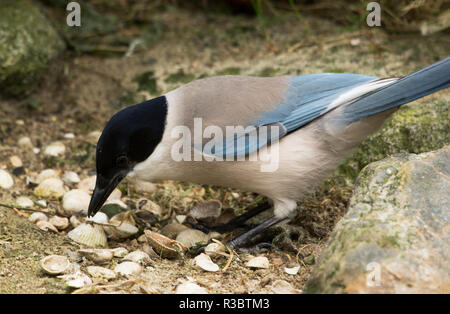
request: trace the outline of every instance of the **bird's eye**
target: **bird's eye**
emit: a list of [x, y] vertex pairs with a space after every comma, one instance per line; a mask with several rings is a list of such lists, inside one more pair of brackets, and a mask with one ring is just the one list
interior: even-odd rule
[[126, 156], [122, 155], [118, 157], [117, 157], [116, 161], [116, 165], [119, 167], [124, 168], [128, 166], [128, 158]]

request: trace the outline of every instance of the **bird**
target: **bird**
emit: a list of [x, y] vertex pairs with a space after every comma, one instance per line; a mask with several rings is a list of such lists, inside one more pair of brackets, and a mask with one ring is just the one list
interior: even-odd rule
[[171, 180], [235, 188], [260, 194], [266, 197], [271, 202], [260, 205], [237, 217], [227, 225], [233, 228], [260, 212], [273, 208], [273, 215], [255, 227], [227, 243], [231, 249], [244, 247], [258, 234], [270, 227], [293, 218], [299, 201], [326, 178], [330, 176], [339, 164], [346, 160], [365, 138], [379, 129], [385, 121], [401, 106], [450, 86], [450, 57], [403, 77], [385, 78], [349, 73], [320, 73], [295, 76], [257, 77], [238, 75], [213, 76], [192, 81], [163, 95], [123, 109], [114, 114], [103, 129], [96, 148], [96, 182], [88, 210], [88, 217], [97, 213], [116, 186], [127, 176], [140, 180], [152, 182]]

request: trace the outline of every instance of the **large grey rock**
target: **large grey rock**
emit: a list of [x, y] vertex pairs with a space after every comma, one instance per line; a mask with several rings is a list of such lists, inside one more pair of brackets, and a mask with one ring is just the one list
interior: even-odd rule
[[20, 96], [25, 95], [30, 92], [51, 59], [55, 57], [65, 46], [64, 43], [49, 23], [47, 18], [41, 13], [37, 7], [28, 0], [2, 0], [0, 7], [0, 93], [7, 96]]
[[337, 225], [320, 257], [318, 262], [306, 286], [306, 293], [449, 293], [450, 286], [450, 145], [440, 150], [419, 155], [411, 154], [403, 154], [372, 163], [363, 170], [357, 180], [347, 213]]

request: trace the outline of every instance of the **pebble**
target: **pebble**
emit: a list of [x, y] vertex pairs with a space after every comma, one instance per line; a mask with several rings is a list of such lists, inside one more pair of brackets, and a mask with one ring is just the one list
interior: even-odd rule
[[198, 230], [192, 229], [189, 229], [182, 231], [177, 235], [176, 240], [177, 241], [189, 247], [195, 246], [198, 243], [206, 244], [207, 243], [209, 239], [208, 235]]
[[25, 136], [19, 139], [17, 143], [19, 147], [23, 148], [32, 149], [33, 147], [33, 145], [30, 138]]
[[143, 270], [142, 266], [135, 262], [132, 262], [126, 261], [117, 265], [114, 269], [115, 272], [123, 276], [136, 275], [140, 274]]
[[219, 270], [219, 266], [212, 261], [209, 255], [207, 255], [203, 253], [202, 253], [194, 258], [195, 265], [206, 271], [212, 272], [216, 272]]
[[49, 178], [40, 183], [34, 190], [34, 194], [37, 196], [42, 197], [53, 197], [57, 198], [61, 197], [65, 194], [66, 190], [63, 181], [57, 178]]
[[81, 214], [87, 215], [89, 205], [90, 201], [90, 196], [86, 191], [78, 189], [74, 189], [64, 194], [62, 206], [65, 212], [70, 215]]
[[63, 173], [62, 180], [67, 184], [71, 184], [79, 183], [80, 181], [80, 179], [76, 172], [71, 171], [67, 171]]
[[204, 288], [192, 282], [186, 282], [177, 286], [175, 293], [178, 294], [208, 294], [208, 291]]
[[29, 208], [35, 205], [34, 204], [34, 203], [30, 198], [22, 196], [17, 198], [15, 203], [20, 206], [25, 208]]
[[95, 278], [112, 279], [116, 278], [116, 273], [110, 269], [98, 266], [88, 266], [87, 269], [88, 274]]
[[46, 200], [37, 200], [36, 203], [37, 205], [43, 208], [46, 208], [47, 207], [47, 203]]
[[50, 144], [45, 148], [44, 153], [45, 155], [52, 156], [56, 157], [61, 155], [64, 154], [66, 149], [64, 144], [61, 142], [57, 141]]
[[266, 269], [270, 267], [269, 261], [267, 258], [267, 257], [260, 256], [250, 259], [246, 264], [246, 266], [252, 268], [257, 268]]
[[7, 171], [0, 169], [0, 188], [6, 189], [10, 189], [14, 185], [14, 181], [12, 177]]
[[14, 168], [18, 168], [23, 166], [23, 162], [22, 161], [18, 156], [14, 155], [9, 158], [11, 164]]

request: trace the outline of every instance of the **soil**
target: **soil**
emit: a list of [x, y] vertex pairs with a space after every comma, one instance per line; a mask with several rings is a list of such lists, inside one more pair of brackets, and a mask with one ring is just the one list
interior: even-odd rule
[[[11, 190], [0, 190], [0, 202], [7, 203], [22, 195], [36, 199], [32, 193], [32, 186], [26, 184], [26, 176], [32, 176], [47, 168], [76, 171], [82, 179], [95, 172], [95, 145], [87, 135], [92, 131], [101, 130], [111, 115], [121, 108], [139, 100], [157, 96], [195, 78], [224, 74], [235, 74], [269, 76], [280, 75], [296, 75], [319, 72], [350, 72], [384, 77], [405, 75], [446, 57], [450, 47], [450, 35], [441, 33], [423, 37], [418, 34], [387, 34], [381, 29], [362, 26], [356, 30], [336, 26], [324, 20], [308, 18], [301, 21], [294, 17], [285, 17], [262, 28], [255, 17], [203, 14], [174, 9], [154, 15], [154, 20], [163, 25], [164, 34], [150, 45], [137, 48], [131, 56], [110, 58], [67, 52], [52, 64], [38, 90], [25, 100], [0, 100], [0, 168], [13, 172], [9, 157], [16, 155], [23, 161], [24, 173], [14, 175], [15, 185]], [[173, 293], [179, 282], [192, 279], [212, 293], [255, 293], [274, 292], [269, 288], [278, 279], [287, 281], [294, 289], [302, 290], [320, 253], [335, 225], [343, 215], [351, 191], [347, 188], [324, 185], [312, 191], [299, 206], [298, 214], [289, 227], [295, 235], [291, 241], [283, 241], [272, 251], [242, 252], [225, 272], [207, 273], [192, 266], [191, 257], [175, 260], [157, 259], [137, 278], [122, 278], [109, 282], [98, 282], [98, 287], [83, 292]], [[49, 254], [67, 255], [69, 251], [75, 252], [80, 246], [67, 238], [65, 230], [58, 233], [43, 232], [26, 219], [29, 212], [0, 207], [0, 293], [71, 293], [62, 280], [44, 274], [39, 265], [40, 259]], [[126, 203], [133, 204], [141, 197], [153, 199], [167, 212], [183, 214], [199, 200], [218, 199], [238, 213], [261, 199], [255, 194], [219, 188], [182, 183], [165, 182], [158, 185], [158, 191], [150, 195], [128, 193], [127, 182], [121, 186]], [[49, 158], [42, 155], [43, 147], [56, 140], [63, 141], [67, 149], [63, 157]], [[250, 254], [268, 256], [271, 267], [264, 270], [252, 270], [244, 265]], [[41, 152], [37, 154], [17, 146], [17, 140], [27, 135]], [[109, 244], [110, 247], [122, 246], [134, 251], [142, 246], [135, 238]], [[298, 275], [289, 275], [283, 269], [297, 263], [301, 266]], [[49, 208], [61, 213], [61, 199], [50, 199]], [[151, 89], [136, 78], [148, 71]], [[228, 260], [222, 257], [215, 260], [222, 268]], [[65, 133], [75, 133], [75, 139], [64, 138]], [[152, 227], [158, 230], [164, 222], [156, 222]], [[92, 262], [84, 260], [81, 264], [82, 270]]]

